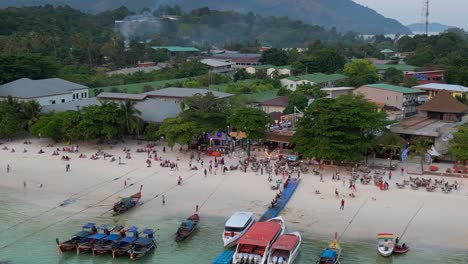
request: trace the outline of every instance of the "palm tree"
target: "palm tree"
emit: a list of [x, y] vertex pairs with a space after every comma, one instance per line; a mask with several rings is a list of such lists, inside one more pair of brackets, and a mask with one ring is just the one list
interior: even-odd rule
[[424, 172], [424, 168], [423, 166], [425, 155], [430, 147], [431, 146], [431, 142], [425, 138], [421, 137], [420, 137], [409, 147], [410, 155], [414, 157], [415, 155], [420, 156], [420, 160], [421, 172], [422, 174]]
[[390, 154], [389, 160], [390, 162], [390, 169], [392, 164], [392, 160], [397, 150], [406, 144], [406, 141], [398, 135], [389, 131], [383, 135], [379, 138], [377, 140], [378, 145], [381, 147], [381, 154], [382, 154], [388, 151]]
[[141, 118], [140, 119], [141, 112], [137, 109], [135, 108], [136, 102], [134, 101], [127, 100], [119, 106], [122, 112], [123, 116], [123, 120], [127, 134], [132, 134], [136, 133], [137, 137], [139, 135], [141, 126], [143, 122]]

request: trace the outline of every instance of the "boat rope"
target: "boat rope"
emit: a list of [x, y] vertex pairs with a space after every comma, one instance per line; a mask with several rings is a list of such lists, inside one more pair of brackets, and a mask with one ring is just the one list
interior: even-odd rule
[[227, 177], [228, 176], [223, 176], [223, 178], [218, 184], [214, 190], [210, 194], [198, 207], [198, 209], [201, 209], [210, 198], [218, 191], [222, 184], [225, 180]]
[[[104, 181], [80, 191], [77, 192], [71, 195], [67, 198], [64, 200], [74, 199], [78, 199], [100, 188], [105, 184], [114, 181], [118, 180], [133, 172], [139, 168], [136, 168], [116, 178], [111, 179], [113, 180], [108, 180]], [[31, 220], [44, 215], [62, 206], [64, 204], [60, 204], [58, 205], [53, 207], [33, 216], [31, 216], [7, 228], [0, 230], [0, 234], [16, 227]], [[88, 191], [78, 196], [75, 196], [79, 194], [84, 191]], [[91, 188], [94, 187], [96, 188]]]
[[[151, 198], [143, 202], [139, 207], [141, 207], [157, 198], [162, 195], [163, 195], [181, 185], [177, 184], [176, 184], [167, 189], [162, 192], [156, 194]], [[184, 182], [186, 182], [197, 174], [197, 172], [195, 172], [184, 180]]]
[[[86, 207], [81, 210], [74, 213], [66, 217], [52, 223], [44, 227], [17, 239], [11, 242], [0, 247], [0, 251], [20, 241], [35, 235], [45, 230], [46, 230], [55, 225], [71, 218], [85, 211], [98, 205], [113, 196], [127, 189], [128, 188], [122, 188], [111, 194], [107, 196], [101, 200]], [[129, 186], [132, 186], [138, 183], [143, 181], [157, 173], [155, 171], [147, 176], [135, 182], [130, 184]]]
[[424, 205], [424, 201], [422, 204], [409, 221], [406, 226], [403, 232], [400, 237], [400, 241], [402, 239], [409, 227], [411, 223], [417, 215], [420, 212]]
[[369, 195], [359, 208], [352, 218], [351, 219], [348, 224], [344, 230], [340, 235], [337, 240], [339, 241], [345, 233], [352, 223], [359, 213], [361, 209], [362, 209], [369, 199]]

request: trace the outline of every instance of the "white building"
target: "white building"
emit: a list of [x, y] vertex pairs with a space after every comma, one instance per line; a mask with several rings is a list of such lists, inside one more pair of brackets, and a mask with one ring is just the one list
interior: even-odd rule
[[207, 59], [203, 59], [199, 62], [208, 66], [209, 66], [210, 72], [217, 73], [227, 73], [233, 71], [233, 64], [231, 61], [227, 60]]
[[65, 103], [88, 98], [88, 87], [61, 79], [56, 78], [39, 80], [32, 80], [27, 78], [23, 78], [0, 86], [0, 100], [10, 96], [20, 101], [28, 101], [35, 100], [42, 106], [44, 106]]
[[250, 74], [255, 74], [257, 71], [262, 70], [266, 70], [266, 72], [267, 76], [271, 78], [274, 74], [278, 76], [285, 75], [291, 76], [291, 67], [287, 65], [285, 66], [277, 66], [266, 64], [268, 65], [264, 65], [250, 66], [246, 68], [246, 72]]
[[308, 84], [313, 85], [317, 85], [321, 87], [335, 87], [337, 81], [346, 79], [347, 77], [341, 74], [329, 74], [329, 75], [321, 73], [310, 74], [297, 76], [292, 76], [281, 80], [281, 85], [286, 88], [290, 90], [295, 91], [299, 85], [303, 85]]

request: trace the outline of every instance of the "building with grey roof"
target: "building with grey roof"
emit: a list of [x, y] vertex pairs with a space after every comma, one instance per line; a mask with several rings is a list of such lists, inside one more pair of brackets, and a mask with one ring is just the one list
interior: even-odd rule
[[26, 101], [35, 100], [42, 106], [52, 105], [71, 102], [77, 100], [88, 98], [88, 87], [61, 79], [56, 78], [37, 80], [32, 80], [27, 78], [23, 78], [1, 85], [0, 86], [0, 99], [6, 98], [10, 96], [21, 101]]
[[98, 95], [97, 96], [98, 99], [105, 100], [105, 99], [110, 100], [123, 100], [138, 101], [142, 101], [146, 99], [147, 95], [145, 94], [137, 94], [121, 93], [103, 92]]
[[232, 66], [234, 64], [233, 63], [227, 60], [219, 60], [213, 59], [207, 58], [209, 59], [204, 59], [200, 60], [200, 63], [207, 65], [210, 69], [210, 72], [219, 73], [226, 73], [231, 72], [234, 70]]
[[158, 90], [148, 92], [144, 93], [149, 98], [156, 98], [168, 100], [172, 100], [178, 102], [182, 101], [184, 98], [191, 97], [198, 94], [204, 95], [210, 92], [216, 97], [222, 99], [227, 98], [233, 96], [233, 94], [226, 93], [208, 90], [206, 89], [187, 88], [183, 88], [169, 87], [171, 88], [166, 88]]

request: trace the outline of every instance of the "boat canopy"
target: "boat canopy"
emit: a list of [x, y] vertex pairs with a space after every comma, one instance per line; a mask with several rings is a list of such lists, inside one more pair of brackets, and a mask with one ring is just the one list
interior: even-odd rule
[[97, 224], [95, 223], [88, 223], [82, 226], [84, 227], [81, 228], [91, 228]]
[[154, 241], [153, 239], [147, 238], [140, 238], [134, 242], [135, 244], [140, 245], [148, 245], [153, 243]]
[[137, 240], [137, 238], [132, 236], [128, 237], [126, 237], [121, 240], [121, 242], [130, 243], [135, 242], [133, 241]]
[[296, 246], [299, 242], [299, 237], [296, 236], [291, 234], [287, 234], [280, 236], [277, 241], [273, 244], [272, 249], [285, 250], [292, 251]]
[[192, 229], [195, 223], [193, 222], [195, 221], [190, 220], [186, 220], [184, 223], [184, 227], [188, 229]]
[[110, 241], [114, 241], [120, 238], [121, 236], [117, 234], [112, 234], [108, 236], [104, 239]]
[[281, 226], [280, 223], [274, 222], [257, 222], [246, 232], [244, 236], [241, 237], [238, 244], [257, 245], [256, 246], [266, 247], [281, 230]]
[[379, 233], [377, 236], [378, 239], [393, 239], [393, 234], [391, 233]]
[[327, 249], [325, 250], [321, 253], [320, 258], [331, 259], [335, 259], [337, 256], [337, 252], [333, 250]]
[[138, 231], [138, 227], [134, 226], [131, 226], [128, 230], [127, 228], [127, 232], [137, 232]]
[[253, 213], [249, 212], [236, 212], [229, 218], [225, 225], [227, 227], [239, 228], [243, 228], [249, 220], [253, 217]]
[[91, 236], [90, 235], [89, 239], [96, 239], [98, 240], [103, 238], [107, 236], [108, 235], [102, 234], [95, 234]]
[[103, 224], [99, 226], [98, 225], [97, 229], [102, 230], [109, 230], [111, 226], [112, 225], [107, 224]]
[[151, 229], [144, 229], [142, 233], [145, 234], [149, 235], [154, 233], [155, 232]]

